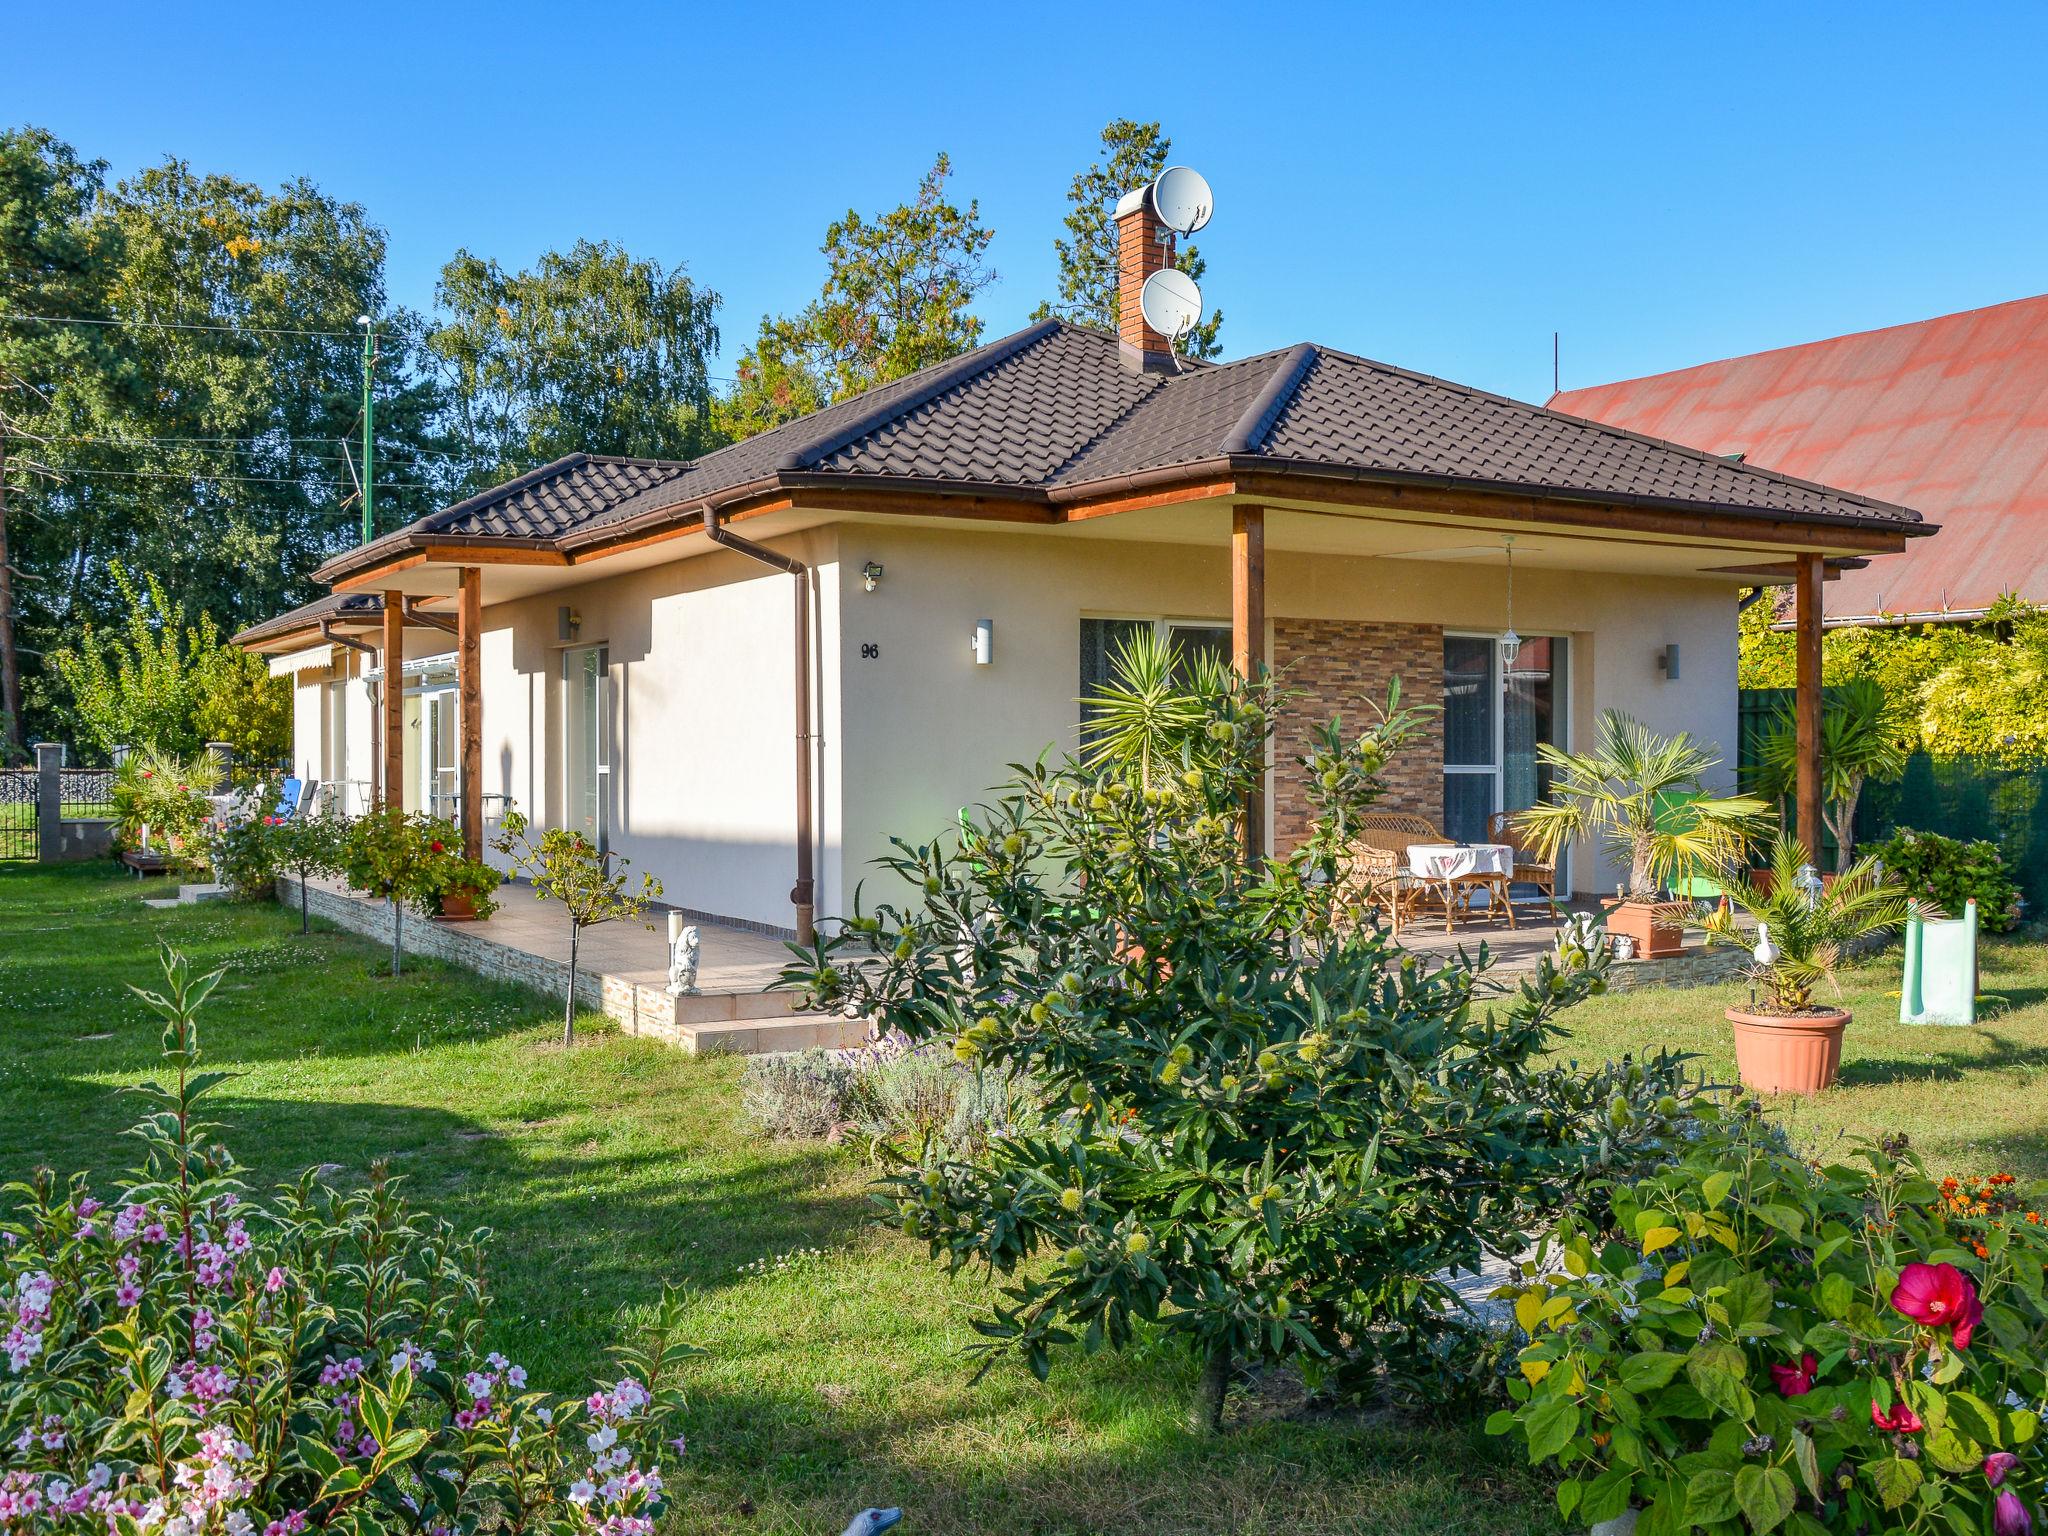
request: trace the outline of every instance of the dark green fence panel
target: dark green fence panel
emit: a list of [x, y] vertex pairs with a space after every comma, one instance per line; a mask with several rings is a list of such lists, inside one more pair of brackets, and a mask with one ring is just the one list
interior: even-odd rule
[[[1746, 791], [1754, 788], [1754, 776], [1762, 759], [1762, 742], [1780, 715], [1791, 713], [1795, 703], [1795, 689], [1744, 689], [1739, 691], [1738, 710], [1738, 772], [1740, 783]], [[1837, 840], [1824, 824], [1822, 835], [1821, 869], [1832, 870], [1837, 863]], [[1781, 824], [1790, 829], [1795, 819], [1795, 809], [1789, 796], [1778, 805]], [[1858, 837], [1863, 835], [1860, 808]]]
[[[1901, 781], [1891, 785], [1867, 785], [1859, 803], [1855, 829], [1859, 845], [1877, 841], [1903, 827], [1971, 840], [1989, 840], [1999, 845], [2025, 895], [2031, 913], [2039, 914], [2048, 902], [2048, 769], [2006, 770], [1967, 759], [1942, 762], [1915, 753]], [[1744, 689], [1739, 694], [1738, 764], [1746, 786], [1759, 756], [1761, 740], [1779, 711], [1790, 708], [1795, 693], [1789, 689]], [[1827, 837], [1824, 868], [1834, 867], [1834, 840]]]

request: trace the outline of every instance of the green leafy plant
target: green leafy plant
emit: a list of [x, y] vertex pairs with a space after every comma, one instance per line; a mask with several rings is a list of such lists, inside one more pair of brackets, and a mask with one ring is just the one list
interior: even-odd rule
[[213, 809], [205, 790], [213, 782], [214, 768], [204, 757], [182, 759], [170, 754], [146, 749], [131, 753], [116, 770], [112, 795], [117, 820], [116, 835], [122, 849], [141, 849], [146, 841], [153, 850], [189, 861], [201, 857], [200, 834]]
[[[1837, 842], [1837, 870], [1848, 870], [1854, 858], [1856, 809], [1865, 783], [1892, 783], [1904, 775], [1908, 760], [1909, 714], [1881, 682], [1865, 676], [1827, 689], [1820, 721], [1820, 774], [1824, 817]], [[1796, 714], [1788, 707], [1775, 716], [1761, 738], [1753, 789], [1766, 800], [1777, 804], [1796, 792], [1798, 757]]]
[[1564, 1474], [1557, 1502], [1562, 1515], [1593, 1524], [1638, 1509], [1637, 1535], [1948, 1531], [2023, 1536], [2042, 1507], [2044, 1459], [2040, 1437], [2048, 1327], [2044, 1227], [2020, 1221], [1954, 1224], [1903, 1143], [1863, 1147], [1851, 1164], [1813, 1165], [1757, 1136], [1749, 1112], [1714, 1123], [1710, 1110], [1705, 1134], [1662, 1173], [1609, 1185], [1600, 1218], [1571, 1213], [1544, 1244], [1532, 1273], [1503, 1292], [1528, 1340], [1509, 1388], [1517, 1404], [1492, 1416], [1488, 1429], [1518, 1436], [1534, 1462], [1555, 1462]]
[[198, 1013], [224, 973], [195, 976], [184, 957], [165, 951], [163, 991], [138, 993], [163, 1022], [161, 1079], [140, 1087], [147, 1111], [131, 1133], [143, 1148], [142, 1166], [97, 1197], [83, 1174], [61, 1182], [47, 1168], [6, 1187], [0, 1271], [9, 1373], [0, 1384], [0, 1433], [10, 1448], [0, 1499], [9, 1529], [91, 1533], [390, 1532], [503, 1530], [562, 1536], [650, 1536], [664, 1506], [659, 1459], [682, 1407], [682, 1299], [666, 1294], [644, 1339], [614, 1351], [623, 1374], [581, 1399], [529, 1390], [523, 1368], [483, 1347], [491, 1316], [479, 1233], [466, 1235], [409, 1204], [381, 1164], [359, 1188], [340, 1190], [319, 1169], [259, 1201], [205, 1118], [205, 1099], [229, 1074], [202, 1069]]
[[[1816, 989], [1836, 986], [1835, 974], [1856, 943], [1898, 929], [1915, 909], [1915, 902], [1873, 856], [1861, 860], [1814, 892], [1800, 888], [1799, 873], [1806, 860], [1804, 847], [1786, 836], [1775, 839], [1769, 880], [1758, 884], [1742, 873], [1731, 873], [1724, 881], [1726, 901], [1695, 922], [1710, 944], [1773, 954], [1773, 959], [1755, 962], [1746, 973], [1763, 993], [1763, 1013], [1790, 1016], [1814, 1010]], [[1738, 914], [1747, 919], [1754, 933], [1738, 924]]]
[[[216, 880], [228, 887], [236, 900], [259, 900], [273, 893], [277, 869], [274, 815], [249, 812], [213, 818], [207, 825], [203, 843]], [[269, 785], [258, 785], [247, 797], [247, 804], [265, 807], [276, 804], [276, 795]]]
[[274, 869], [292, 875], [298, 884], [302, 935], [310, 932], [309, 887], [312, 877], [340, 873], [348, 824], [336, 816], [303, 813], [289, 818], [272, 818], [266, 834]]
[[580, 833], [553, 827], [532, 838], [524, 814], [508, 810], [492, 845], [529, 879], [537, 899], [558, 901], [562, 905], [570, 926], [569, 974], [564, 1005], [564, 1046], [572, 1045], [577, 968], [581, 933], [585, 928], [610, 921], [641, 918], [650, 902], [660, 899], [664, 888], [657, 878], [644, 872], [635, 888], [627, 875], [628, 861], [594, 845]]
[[1753, 795], [1711, 796], [1704, 789], [1705, 777], [1721, 764], [1720, 756], [1685, 732], [1664, 738], [1622, 712], [1610, 710], [1601, 714], [1593, 750], [1576, 754], [1547, 743], [1538, 745], [1539, 758], [1554, 774], [1549, 799], [1518, 814], [1516, 828], [1540, 856], [1553, 863], [1575, 840], [1592, 839], [1606, 846], [1628, 870], [1626, 893], [1631, 901], [1654, 901], [1658, 892], [1690, 876], [1725, 871], [1738, 860], [1748, 842], [1766, 823], [1769, 808]]
[[442, 877], [450, 856], [449, 850], [459, 846], [459, 836], [451, 822], [386, 806], [350, 822], [340, 844], [338, 864], [341, 873], [355, 889], [386, 899], [393, 917], [391, 976], [402, 975], [402, 936], [404, 913], [408, 906], [428, 917], [438, 911]]
[[1988, 932], [2006, 932], [2018, 925], [2022, 909], [2019, 889], [1997, 843], [1983, 840], [1967, 841], [1902, 827], [1869, 851], [1907, 891], [1952, 916], [1960, 917], [1968, 900], [1977, 901], [1980, 925]]
[[1134, 773], [1141, 784], [1154, 785], [1191, 767], [1205, 769], [1216, 766], [1221, 756], [1220, 738], [1212, 740], [1209, 731], [1213, 716], [1206, 703], [1221, 692], [1226, 664], [1210, 650], [1186, 653], [1171, 639], [1145, 627], [1120, 638], [1110, 655], [1111, 678], [1081, 702], [1089, 724], [1082, 760], [1091, 767], [1121, 767]]
[[1002, 1073], [1030, 1102], [1019, 1127], [963, 1150], [930, 1136], [915, 1150], [885, 1145], [877, 1208], [951, 1269], [986, 1268], [1004, 1281], [979, 1329], [989, 1358], [1012, 1351], [1043, 1376], [1057, 1347], [1124, 1348], [1144, 1328], [1184, 1341], [1203, 1365], [1191, 1422], [1213, 1429], [1235, 1363], [1288, 1361], [1356, 1383], [1382, 1378], [1437, 1399], [1473, 1390], [1478, 1339], [1457, 1322], [1442, 1271], [1521, 1246], [1521, 1234], [1603, 1157], [1673, 1133], [1690, 1091], [1675, 1061], [1582, 1074], [1540, 1060], [1560, 1010], [1604, 985], [1604, 955], [1566, 971], [1546, 964], [1490, 1007], [1477, 963], [1430, 967], [1343, 911], [1344, 824], [1379, 793], [1372, 766], [1399, 751], [1413, 720], [1395, 708], [1355, 738], [1333, 726], [1316, 739], [1311, 836], [1286, 857], [1246, 863], [1235, 831], [1241, 804], [1265, 768], [1271, 686], [1225, 679], [1205, 704], [1217, 761], [1150, 784], [1142, 762], [1025, 766], [954, 838], [898, 848], [883, 864], [908, 886], [906, 901], [859, 913], [786, 970], [783, 983], [981, 1071]]
[[429, 899], [436, 914], [442, 913], [451, 897], [467, 899], [476, 918], [488, 918], [500, 905], [491, 894], [505, 879], [503, 872], [482, 860], [469, 858], [460, 853], [455, 844], [444, 841], [440, 854], [428, 872]]

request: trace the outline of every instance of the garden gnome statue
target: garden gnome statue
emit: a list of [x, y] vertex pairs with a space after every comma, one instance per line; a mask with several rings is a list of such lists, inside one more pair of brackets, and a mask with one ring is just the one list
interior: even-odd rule
[[682, 913], [670, 912], [668, 919], [670, 961], [667, 991], [671, 996], [696, 994], [701, 942], [700, 929], [694, 925], [685, 925]]
[[895, 1507], [885, 1508], [869, 1508], [856, 1515], [841, 1536], [877, 1536], [898, 1523], [902, 1517], [902, 1509]]

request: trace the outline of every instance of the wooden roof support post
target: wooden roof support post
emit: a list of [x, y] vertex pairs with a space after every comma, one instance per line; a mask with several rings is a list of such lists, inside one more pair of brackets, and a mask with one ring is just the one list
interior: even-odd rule
[[404, 614], [402, 593], [387, 590], [383, 594], [382, 696], [383, 760], [379, 804], [400, 810], [404, 810], [403, 647]]
[[1823, 829], [1820, 754], [1822, 698], [1823, 624], [1823, 560], [1819, 554], [1801, 554], [1797, 559], [1795, 587], [1796, 723], [1796, 836], [1805, 848], [1809, 862], [1820, 865]]
[[[1239, 677], [1252, 682], [1262, 677], [1267, 669], [1265, 599], [1265, 528], [1263, 507], [1239, 505], [1233, 508], [1232, 555], [1232, 664]], [[1266, 797], [1262, 786], [1247, 798], [1244, 815], [1243, 834], [1247, 858], [1258, 859], [1266, 851]]]
[[475, 861], [482, 857], [482, 774], [480, 641], [481, 637], [481, 568], [467, 565], [459, 571], [457, 626], [458, 646], [459, 792], [461, 837], [464, 857]]

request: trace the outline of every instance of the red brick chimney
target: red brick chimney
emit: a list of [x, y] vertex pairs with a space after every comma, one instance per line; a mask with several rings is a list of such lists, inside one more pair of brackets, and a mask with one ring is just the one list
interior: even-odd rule
[[1154, 210], [1149, 183], [1123, 195], [1115, 210], [1118, 247], [1118, 314], [1121, 358], [1124, 366], [1132, 372], [1174, 371], [1170, 339], [1145, 324], [1139, 300], [1146, 279], [1167, 265], [1167, 246], [1159, 239], [1165, 229]]

